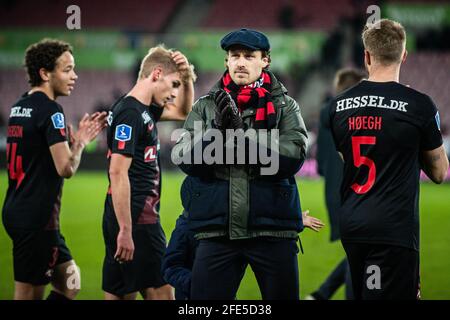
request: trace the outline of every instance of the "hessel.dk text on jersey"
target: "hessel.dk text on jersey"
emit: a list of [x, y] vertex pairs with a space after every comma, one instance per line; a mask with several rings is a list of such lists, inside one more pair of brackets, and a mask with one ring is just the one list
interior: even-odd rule
[[34, 110], [31, 108], [23, 108], [20, 106], [16, 106], [11, 109], [10, 118], [15, 117], [25, 117], [30, 118], [31, 116], [31, 112]]
[[403, 101], [393, 100], [386, 100], [385, 102], [385, 97], [370, 95], [363, 95], [365, 96], [360, 96], [337, 100], [336, 112], [339, 112], [355, 108], [372, 107], [377, 108], [381, 108], [400, 111], [407, 112], [406, 105], [407, 107], [408, 103]]

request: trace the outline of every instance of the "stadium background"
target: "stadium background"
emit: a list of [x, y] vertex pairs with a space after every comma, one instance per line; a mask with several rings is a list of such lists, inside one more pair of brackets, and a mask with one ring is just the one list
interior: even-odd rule
[[[317, 175], [315, 159], [318, 115], [326, 99], [330, 97], [333, 75], [338, 68], [346, 66], [363, 67], [360, 32], [369, 15], [365, 12], [369, 5], [376, 4], [381, 8], [381, 16], [403, 22], [408, 34], [408, 60], [402, 68], [400, 81], [431, 96], [440, 109], [442, 130], [447, 148], [450, 152], [450, 1], [426, 1], [406, 0], [376, 1], [341, 0], [328, 1], [286, 0], [273, 1], [265, 0], [182, 0], [148, 1], [130, 0], [125, 2], [48, 0], [34, 1], [0, 0], [0, 196], [2, 204], [7, 187], [5, 137], [10, 107], [28, 87], [22, 64], [26, 46], [45, 37], [53, 37], [68, 41], [73, 45], [79, 79], [71, 96], [58, 99], [64, 108], [68, 122], [77, 123], [83, 113], [106, 109], [121, 95], [127, 92], [135, 81], [139, 61], [149, 48], [159, 43], [181, 50], [196, 67], [198, 78], [195, 88], [196, 98], [206, 93], [224, 71], [224, 53], [218, 44], [222, 36], [233, 29], [247, 27], [264, 31], [269, 37], [272, 47], [272, 69], [300, 104], [310, 137], [307, 162], [297, 176], [302, 206], [327, 224], [328, 220], [324, 205], [323, 182]], [[104, 251], [101, 232], [102, 209], [107, 186], [105, 148], [105, 134], [87, 147], [78, 175], [65, 182], [62, 203], [61, 230], [81, 270], [83, 280], [79, 299], [101, 299], [101, 268]], [[436, 186], [424, 179], [421, 188], [421, 264], [422, 294], [424, 299], [450, 299], [450, 218], [450, 185]], [[305, 254], [299, 254], [301, 298], [317, 288], [344, 254], [340, 244], [328, 242], [330, 227], [326, 226], [319, 234], [307, 230], [301, 235]], [[161, 204], [161, 218], [168, 239], [181, 208], [179, 189], [184, 175], [170, 162], [171, 132], [183, 123], [163, 123], [159, 125], [163, 168], [163, 188]], [[0, 299], [12, 299], [13, 283], [11, 243], [2, 226], [0, 230]], [[261, 299], [250, 267], [238, 293], [238, 299]], [[65, 10], [75, 3], [81, 10], [81, 30], [69, 30], [65, 22], [72, 15]], [[343, 299], [342, 288], [334, 298]]]

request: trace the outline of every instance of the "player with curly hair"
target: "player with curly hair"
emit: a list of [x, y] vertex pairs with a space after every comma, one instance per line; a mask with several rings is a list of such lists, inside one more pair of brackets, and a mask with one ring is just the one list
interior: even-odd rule
[[74, 88], [77, 76], [74, 70], [75, 65], [71, 47], [68, 43], [51, 39], [45, 39], [28, 47], [25, 56], [25, 65], [31, 87], [12, 107], [8, 123], [7, 148], [8, 189], [3, 207], [2, 217], [5, 228], [13, 243], [13, 254], [15, 289], [14, 298], [19, 300], [42, 299], [46, 285], [51, 282], [52, 290], [48, 298], [54, 300], [74, 299], [80, 287], [79, 271], [72, 257], [59, 228], [59, 217], [63, 180], [74, 175], [78, 168], [82, 152], [86, 145], [96, 137], [106, 124], [106, 113], [85, 114], [81, 121], [77, 131], [67, 129], [63, 109], [55, 100], [60, 96], [69, 96]]

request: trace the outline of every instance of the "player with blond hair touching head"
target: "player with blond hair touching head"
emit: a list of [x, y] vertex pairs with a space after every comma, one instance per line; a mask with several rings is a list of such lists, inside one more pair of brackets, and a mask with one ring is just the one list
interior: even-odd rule
[[173, 299], [173, 289], [164, 281], [161, 271], [161, 261], [166, 248], [165, 235], [160, 223], [159, 208], [161, 189], [161, 179], [159, 157], [159, 143], [156, 122], [163, 120], [183, 120], [191, 110], [194, 94], [193, 83], [196, 77], [185, 56], [179, 52], [166, 49], [161, 45], [151, 49], [143, 59], [136, 84], [129, 93], [119, 99], [112, 107], [108, 119], [108, 176], [110, 184], [106, 199], [103, 220], [103, 232], [106, 249], [106, 254], [103, 266], [103, 287], [106, 299], [135, 299], [138, 291], [146, 299]]

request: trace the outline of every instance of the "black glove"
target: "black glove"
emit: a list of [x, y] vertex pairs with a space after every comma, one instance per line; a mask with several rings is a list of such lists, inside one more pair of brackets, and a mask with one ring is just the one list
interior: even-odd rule
[[216, 91], [215, 98], [216, 107], [215, 112], [215, 122], [216, 126], [220, 129], [243, 129], [244, 125], [243, 121], [239, 113], [239, 111], [234, 101], [231, 96], [227, 92], [223, 90]]
[[226, 103], [223, 103], [226, 101], [222, 99], [223, 93], [227, 93], [224, 91], [220, 90], [218, 91], [217, 91], [214, 97], [215, 103], [216, 104], [215, 111], [215, 116], [214, 123], [218, 129], [223, 130], [229, 127], [230, 123], [230, 121], [228, 115], [229, 110]]

